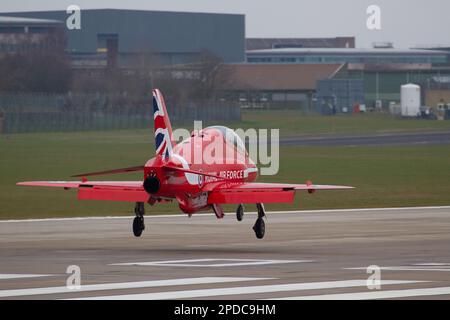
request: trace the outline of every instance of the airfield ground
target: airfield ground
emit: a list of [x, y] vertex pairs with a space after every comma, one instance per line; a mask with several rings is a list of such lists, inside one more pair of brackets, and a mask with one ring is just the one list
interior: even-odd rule
[[[253, 123], [244, 112], [244, 126], [282, 128], [281, 167], [278, 176], [262, 177], [261, 181], [330, 183], [356, 186], [354, 190], [297, 195], [294, 205], [269, 205], [265, 238], [257, 241], [251, 228], [256, 217], [254, 206], [247, 206], [244, 221], [236, 222], [233, 206], [225, 209], [230, 213], [218, 222], [213, 214], [194, 215], [191, 219], [180, 213], [175, 204], [147, 208], [148, 215], [177, 212], [179, 215], [147, 216], [145, 234], [138, 240], [131, 233], [132, 204], [104, 202], [78, 202], [74, 191], [18, 187], [14, 183], [24, 180], [62, 180], [75, 173], [141, 164], [154, 153], [151, 130], [133, 130], [96, 132], [23, 134], [0, 136], [0, 266], [0, 299], [275, 299], [450, 299], [449, 229], [450, 225], [450, 122], [424, 121], [395, 121], [387, 117], [309, 117], [288, 123], [293, 116], [287, 112], [271, 119], [265, 114], [253, 113]], [[66, 288], [68, 266], [79, 266], [81, 273], [81, 289], [77, 291]], [[368, 266], [380, 266], [381, 290], [367, 288]], [[122, 175], [121, 179], [140, 179], [139, 175]], [[58, 217], [63, 219], [24, 220], [20, 219]], [[399, 208], [430, 205], [443, 207]], [[385, 209], [345, 209], [379, 207]], [[275, 210], [295, 210], [291, 212], [272, 212]], [[304, 211], [328, 208], [334, 210]]]
[[280, 135], [286, 137], [325, 134], [378, 134], [408, 132], [441, 131], [450, 131], [450, 121], [437, 121], [410, 119], [403, 119], [395, 118], [388, 114], [371, 113], [367, 114], [339, 115], [335, 116], [305, 115], [299, 111], [291, 110], [284, 111], [270, 110], [248, 110], [242, 112], [242, 122], [229, 125], [233, 128], [281, 128]]
[[[450, 205], [450, 121], [395, 120], [385, 115], [368, 115], [328, 117], [303, 116], [292, 111], [263, 113], [259, 111], [252, 112], [246, 111], [243, 115], [243, 127], [281, 127], [282, 143], [280, 173], [276, 176], [261, 177], [260, 181], [294, 182], [304, 183], [307, 179], [319, 184], [340, 184], [356, 186], [356, 190], [318, 193], [313, 195], [299, 194], [294, 205], [269, 205], [268, 210], [283, 210], [407, 206]], [[15, 182], [27, 180], [68, 180], [70, 175], [82, 172], [129, 166], [140, 165], [153, 155], [153, 133], [149, 129], [139, 130], [57, 133], [19, 134], [0, 137], [0, 219], [11, 219], [45, 217], [123, 215], [132, 214], [131, 204], [100, 202], [78, 202], [74, 191], [19, 187], [15, 186]], [[147, 208], [148, 214], [174, 213], [179, 211], [175, 204]], [[115, 179], [140, 179], [140, 174], [114, 176]], [[359, 143], [345, 137], [368, 136]], [[320, 144], [311, 146], [311, 137], [320, 137]], [[406, 133], [409, 138], [398, 141], [397, 137]], [[386, 135], [390, 135], [396, 143], [390, 144]], [[341, 137], [338, 144], [333, 138]], [[437, 145], [432, 144], [433, 140], [440, 141]], [[227, 207], [228, 212], [234, 207]], [[235, 128], [237, 124], [229, 126]]]
[[[247, 212], [242, 222], [237, 222], [233, 212], [218, 222], [212, 214], [187, 217], [181, 215], [147, 217], [146, 229], [141, 239], [134, 238], [131, 233], [131, 217], [114, 218], [25, 221], [0, 221], [0, 299], [262, 299], [450, 299], [450, 257], [449, 248], [450, 207], [436, 208], [415, 208], [368, 210], [336, 210], [317, 212], [268, 213], [266, 237], [257, 241], [251, 228], [257, 215]], [[80, 271], [81, 288], [73, 291], [65, 286], [70, 275], [65, 272], [70, 265], [69, 272]], [[376, 271], [382, 287], [367, 287], [367, 279]], [[372, 267], [367, 274], [368, 266], [379, 266], [378, 272]]]

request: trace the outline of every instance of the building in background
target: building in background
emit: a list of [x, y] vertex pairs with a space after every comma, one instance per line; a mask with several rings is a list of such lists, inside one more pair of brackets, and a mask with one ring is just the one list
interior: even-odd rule
[[281, 48], [355, 48], [355, 37], [337, 37], [333, 38], [246, 38], [246, 50], [250, 51], [251, 50], [274, 49]]
[[[347, 95], [353, 97], [350, 99], [366, 105], [368, 109], [388, 109], [390, 104], [400, 104], [400, 87], [405, 84], [412, 83], [420, 84], [429, 82], [434, 78], [442, 76], [446, 77], [450, 76], [449, 52], [445, 50], [401, 49], [378, 47], [371, 49], [339, 48], [287, 48], [252, 50], [247, 50], [247, 63], [256, 65], [273, 64], [292, 66], [300, 65], [335, 64], [342, 64], [346, 65], [339, 72], [333, 75], [333, 79], [320, 79], [328, 81], [326, 97], [322, 97], [316, 102], [325, 101], [329, 105], [335, 103], [332, 107], [338, 112], [345, 110], [351, 110], [352, 106], [347, 102], [343, 104], [344, 98], [339, 98]], [[344, 94], [342, 90], [342, 83], [353, 83], [357, 80], [363, 91], [363, 102], [358, 98], [353, 98], [355, 91], [350, 89]], [[333, 85], [329, 84], [334, 78], [337, 82]], [[333, 100], [329, 97], [338, 97]]]
[[[362, 80], [364, 88], [364, 96], [365, 104], [370, 108], [383, 108], [387, 110], [391, 104], [399, 104], [401, 96], [400, 86], [410, 83], [418, 84], [425, 88], [436, 79], [443, 79], [450, 78], [450, 67], [444, 64], [404, 64], [353, 64], [349, 63], [341, 73], [337, 74], [335, 78], [357, 79]], [[426, 105], [425, 101], [421, 102]], [[425, 93], [421, 96], [425, 97]]]
[[[103, 9], [81, 11], [81, 29], [69, 23], [73, 17], [65, 11], [53, 11], [0, 13], [0, 47], [6, 54], [0, 57], [0, 110], [4, 115], [2, 122], [3, 132], [26, 132], [131, 128], [146, 127], [152, 123], [151, 102], [151, 88], [157, 86], [164, 90], [166, 100], [171, 106], [171, 116], [175, 122], [191, 121], [199, 118], [205, 121], [240, 121], [240, 108], [237, 103], [216, 101], [210, 86], [216, 80], [211, 75], [219, 63], [241, 63], [245, 61], [245, 15]], [[46, 41], [53, 34], [59, 34], [64, 41], [56, 53], [53, 43]], [[27, 49], [46, 48], [38, 52]]]
[[285, 48], [281, 49], [247, 50], [247, 63], [278, 63], [297, 64], [338, 63], [354, 63], [373, 64], [420, 63], [429, 63], [433, 64], [442, 63], [448, 63], [448, 53], [443, 51], [410, 49], [412, 50], [386, 49], [376, 49], [332, 48]]
[[[147, 11], [112, 9], [87, 9], [81, 11], [81, 30], [65, 30], [67, 37], [67, 52], [71, 55], [73, 66], [80, 68], [102, 68], [106, 67], [139, 68], [143, 64], [153, 63], [164, 64], [182, 64], [196, 62], [205, 50], [216, 55], [225, 62], [243, 62], [245, 58], [245, 15], [177, 12]], [[40, 12], [26, 12], [0, 13], [4, 16], [53, 21], [59, 21], [65, 23], [69, 15], [64, 11], [42, 11]]]
[[340, 64], [297, 64], [293, 65], [277, 64], [229, 64], [222, 67], [227, 76], [223, 82], [222, 88], [227, 100], [239, 101], [242, 107], [247, 108], [293, 108], [300, 109], [306, 112], [316, 111], [313, 102], [316, 91], [317, 81], [331, 78], [338, 73], [345, 66]]
[[365, 101], [364, 96], [364, 87], [362, 79], [326, 79], [317, 81], [317, 92], [316, 97], [314, 100], [317, 113], [318, 112], [325, 115], [329, 115], [339, 113], [350, 113], [362, 111], [366, 111], [362, 107]]
[[299, 108], [310, 111], [351, 112], [357, 104], [366, 105], [368, 109], [388, 109], [391, 104], [400, 104], [400, 86], [409, 83], [419, 84], [423, 90], [423, 105], [448, 105], [446, 82], [450, 77], [450, 47], [440, 46], [412, 49], [395, 49], [393, 43], [377, 43], [370, 49], [357, 49], [355, 37], [303, 38], [245, 38], [245, 16], [237, 14], [223, 14], [103, 9], [81, 10], [81, 30], [69, 30], [65, 24], [70, 15], [62, 11], [0, 13], [0, 54], [19, 52], [37, 47], [61, 49], [68, 54], [73, 74], [70, 91], [100, 90], [104, 87], [113, 92], [147, 91], [148, 87], [155, 85], [164, 87], [173, 98], [194, 100], [193, 95], [201, 96], [205, 99], [219, 99], [247, 107]]
[[429, 79], [425, 82], [421, 83], [422, 99], [424, 105], [431, 108], [438, 118], [448, 120], [450, 120], [450, 72], [447, 76], [443, 75], [435, 76]]
[[432, 45], [430, 46], [420, 46], [413, 49], [428, 50], [439, 51], [443, 52], [447, 52], [448, 60], [449, 64], [450, 62], [450, 45]]
[[21, 53], [37, 49], [54, 50], [63, 50], [66, 42], [64, 25], [63, 22], [56, 20], [27, 18], [0, 16], [0, 55]]

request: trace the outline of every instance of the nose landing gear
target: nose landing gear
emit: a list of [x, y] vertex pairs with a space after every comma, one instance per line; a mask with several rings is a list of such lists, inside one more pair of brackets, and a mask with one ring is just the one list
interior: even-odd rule
[[135, 211], [136, 217], [134, 218], [132, 227], [134, 236], [136, 237], [140, 237], [142, 233], [145, 228], [144, 220], [145, 210], [144, 203], [142, 202], [137, 202], [135, 206]]
[[257, 238], [260, 239], [264, 238], [265, 232], [265, 223], [263, 218], [266, 216], [265, 211], [264, 205], [261, 203], [257, 203], [258, 218], [257, 219], [253, 227], [253, 229]]

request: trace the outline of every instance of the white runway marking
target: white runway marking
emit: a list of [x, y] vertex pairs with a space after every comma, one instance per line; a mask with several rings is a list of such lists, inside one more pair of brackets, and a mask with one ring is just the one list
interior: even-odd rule
[[416, 264], [413, 265], [417, 266], [449, 266], [450, 268], [450, 263], [420, 263]]
[[49, 294], [72, 293], [109, 290], [126, 289], [145, 288], [169, 286], [190, 285], [205, 284], [238, 282], [264, 280], [269, 280], [272, 278], [257, 278], [235, 277], [203, 277], [199, 278], [189, 278], [165, 280], [158, 280], [134, 282], [111, 283], [88, 285], [82, 285], [80, 290], [74, 290], [68, 289], [66, 286], [56, 287], [32, 288], [26, 289], [0, 290], [0, 297], [15, 297], [20, 296], [43, 295]]
[[[246, 266], [266, 265], [275, 264], [302, 263], [315, 262], [312, 260], [272, 260], [250, 259], [216, 259], [200, 259], [178, 260], [162, 261], [140, 262], [122, 263], [110, 264], [117, 266], [150, 266], [191, 267], [223, 267]], [[222, 261], [227, 261], [224, 263], [219, 263]]]
[[[446, 272], [450, 272], [450, 266], [443, 265], [441, 264], [431, 264], [433, 265], [426, 264], [422, 264], [424, 265], [402, 266], [393, 266], [381, 267], [379, 268], [383, 271], [431, 271]], [[344, 268], [347, 270], [365, 270], [368, 268], [364, 267], [359, 267], [355, 268]]]
[[0, 274], [0, 280], [8, 279], [12, 279], [29, 278], [48, 277], [53, 275], [32, 274]]
[[[368, 280], [350, 280], [346, 281], [337, 281], [321, 282], [303, 283], [285, 284], [271, 285], [253, 286], [226, 288], [203, 289], [163, 292], [135, 294], [103, 296], [80, 298], [80, 300], [153, 300], [176, 299], [182, 299], [206, 297], [211, 297], [231, 295], [256, 294], [263, 293], [271, 293], [293, 291], [314, 290], [321, 289], [344, 288], [359, 287], [366, 286]], [[380, 282], [383, 285], [406, 284], [417, 283], [422, 281], [407, 281], [388, 280]]]
[[[383, 208], [373, 208], [335, 209], [313, 210], [280, 211], [270, 211], [266, 214], [270, 214], [274, 213], [277, 214], [281, 213], [288, 214], [317, 213], [330, 213], [361, 212], [384, 211], [420, 210], [450, 209], [450, 206], [430, 206], [428, 207], [405, 207]], [[58, 218], [29, 219], [24, 219], [0, 220], [0, 223], [9, 223], [32, 222], [72, 221], [95, 220], [103, 220], [126, 219], [132, 219], [135, 217], [131, 215], [129, 216], [121, 216], [89, 217]], [[187, 217], [183, 214], [174, 214], [170, 215], [150, 215], [146, 216], [146, 219], [151, 218], [174, 218]], [[214, 213], [199, 213], [192, 216], [214, 216]], [[258, 212], [246, 212], [245, 215], [256, 215]], [[226, 215], [234, 215], [235, 213], [228, 212]]]
[[364, 292], [354, 293], [334, 294], [330, 294], [310, 296], [306, 296], [290, 297], [274, 299], [272, 300], [359, 300], [382, 299], [404, 298], [411, 297], [436, 296], [443, 295], [450, 295], [450, 287], [442, 287], [438, 288], [432, 288], [412, 289], [398, 290], [382, 291]]

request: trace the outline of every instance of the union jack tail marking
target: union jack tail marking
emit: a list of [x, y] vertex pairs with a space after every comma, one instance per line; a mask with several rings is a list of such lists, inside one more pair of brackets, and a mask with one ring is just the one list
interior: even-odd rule
[[153, 105], [154, 125], [155, 143], [156, 155], [160, 155], [166, 157], [170, 157], [174, 145], [172, 137], [172, 129], [170, 121], [167, 112], [163, 96], [159, 89], [153, 89]]

